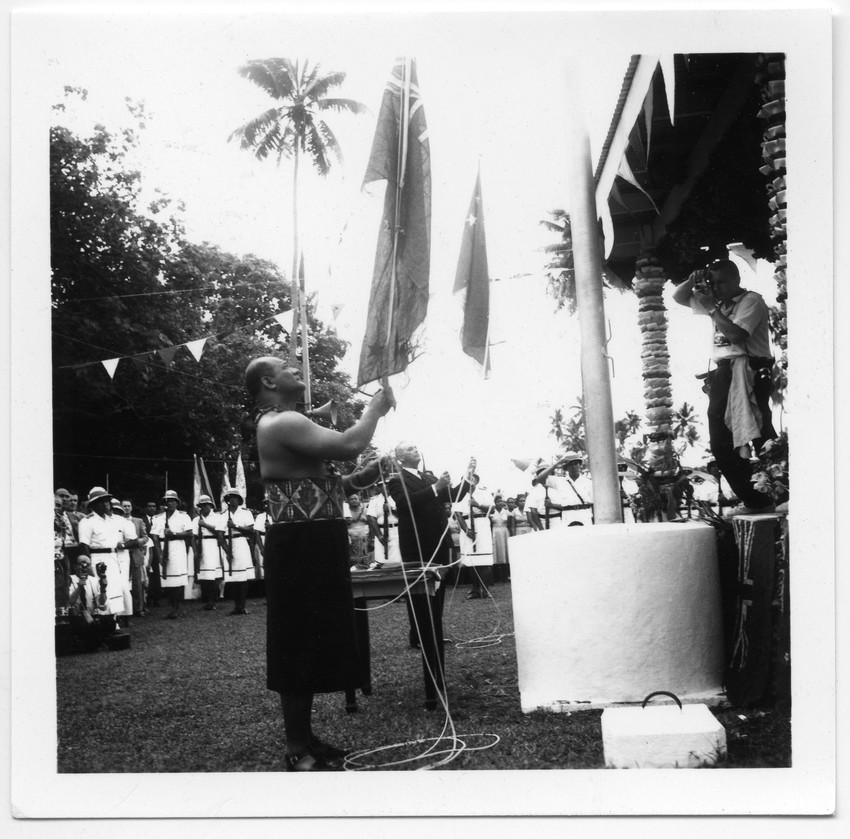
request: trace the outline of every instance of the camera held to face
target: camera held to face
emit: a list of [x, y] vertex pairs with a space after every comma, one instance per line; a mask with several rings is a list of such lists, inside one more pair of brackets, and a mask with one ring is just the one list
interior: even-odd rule
[[709, 268], [704, 268], [693, 272], [693, 287], [695, 291], [704, 294], [713, 294], [714, 292], [711, 280]]

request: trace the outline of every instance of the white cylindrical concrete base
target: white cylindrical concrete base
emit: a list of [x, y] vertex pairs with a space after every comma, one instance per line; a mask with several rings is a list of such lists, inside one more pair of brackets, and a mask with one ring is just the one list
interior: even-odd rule
[[610, 524], [535, 532], [511, 540], [512, 592], [521, 704], [524, 712], [540, 709], [562, 711], [627, 702], [641, 702], [651, 691], [668, 690], [685, 700], [717, 696], [722, 687], [723, 645], [719, 581], [714, 529], [702, 523], [660, 523], [656, 524]]

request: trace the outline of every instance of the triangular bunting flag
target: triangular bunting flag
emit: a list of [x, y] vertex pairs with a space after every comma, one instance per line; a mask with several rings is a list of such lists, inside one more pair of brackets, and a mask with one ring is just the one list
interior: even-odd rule
[[178, 346], [171, 347], [157, 350], [157, 352], [164, 362], [166, 367], [170, 367], [178, 348]]
[[113, 378], [116, 369], [120, 358], [113, 358], [115, 359], [104, 360], [101, 362], [106, 370], [111, 380]]
[[338, 317], [344, 306], [345, 305], [341, 303], [331, 304], [332, 317], [335, 322], [338, 318]]
[[274, 318], [278, 323], [287, 333], [291, 335], [293, 330], [293, 320], [294, 314], [292, 309], [291, 309], [274, 316]]
[[207, 338], [203, 338], [184, 344], [198, 363], [200, 361]]
[[143, 371], [147, 369], [148, 363], [148, 354], [144, 354], [140, 355], [130, 356], [128, 357], [138, 370]]

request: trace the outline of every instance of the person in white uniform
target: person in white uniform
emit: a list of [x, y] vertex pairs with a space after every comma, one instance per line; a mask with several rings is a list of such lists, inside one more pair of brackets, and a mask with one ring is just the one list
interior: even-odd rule
[[167, 619], [178, 619], [180, 612], [180, 607], [188, 580], [189, 543], [192, 536], [192, 523], [188, 514], [178, 508], [181, 504], [178, 494], [172, 490], [168, 490], [162, 498], [167, 510], [154, 518], [150, 535], [156, 539], [161, 559], [161, 594], [168, 599], [171, 610], [166, 616]]
[[[103, 487], [95, 487], [90, 491], [87, 501], [88, 515], [80, 521], [78, 530], [80, 547], [79, 557], [86, 557], [95, 569], [101, 562], [105, 567], [107, 587], [105, 607], [109, 613], [117, 616], [125, 614], [125, 588], [117, 557], [117, 551], [126, 549], [123, 531], [108, 513], [111, 508], [112, 496]], [[129, 613], [132, 613], [132, 597], [129, 599]]]
[[217, 528], [224, 550], [225, 566], [224, 570], [225, 588], [229, 588], [234, 600], [234, 607], [228, 615], [248, 615], [246, 604], [248, 581], [256, 578], [252, 546], [252, 538], [254, 526], [254, 515], [244, 507], [244, 498], [237, 490], [231, 489], [224, 496], [228, 508], [220, 515]]
[[493, 545], [489, 514], [493, 508], [494, 502], [493, 495], [484, 487], [480, 485], [480, 480], [477, 475], [473, 475], [473, 488], [469, 496], [464, 513], [468, 528], [460, 535], [461, 563], [469, 569], [468, 574], [472, 586], [465, 599], [469, 600], [490, 597], [489, 591], [493, 581], [492, 565], [493, 561]]
[[574, 452], [567, 452], [555, 465], [552, 469], [562, 466], [566, 468], [566, 474], [548, 477], [547, 485], [550, 489], [549, 508], [560, 513], [563, 524], [567, 526], [580, 525], [589, 525], [593, 523], [592, 496], [592, 485], [590, 479], [582, 473], [583, 456]]
[[132, 563], [131, 550], [137, 548], [140, 544], [137, 529], [131, 520], [126, 517], [122, 503], [114, 497], [111, 501], [111, 512], [110, 517], [114, 525], [119, 531], [121, 541], [124, 547], [116, 551], [116, 556], [122, 580], [124, 603], [124, 615], [119, 619], [119, 623], [124, 626], [129, 626], [129, 616], [133, 614], [132, 579]]
[[386, 563], [400, 563], [402, 559], [399, 547], [398, 520], [396, 516], [396, 506], [392, 497], [378, 493], [370, 499], [366, 510], [367, 522], [375, 539], [374, 561], [373, 565], [379, 567]]
[[216, 529], [221, 515], [214, 511], [214, 501], [209, 495], [201, 495], [198, 500], [199, 515], [192, 520], [192, 537], [194, 570], [201, 589], [202, 609], [208, 611], [215, 610], [220, 583], [223, 577], [223, 569], [224, 565], [219, 535]]

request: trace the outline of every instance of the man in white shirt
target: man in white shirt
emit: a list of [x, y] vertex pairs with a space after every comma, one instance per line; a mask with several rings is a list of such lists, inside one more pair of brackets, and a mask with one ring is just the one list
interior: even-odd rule
[[366, 511], [367, 522], [375, 540], [374, 562], [379, 568], [382, 564], [401, 562], [401, 555], [399, 547], [399, 535], [395, 501], [389, 496], [385, 496], [381, 491], [369, 500]]
[[[102, 487], [95, 487], [90, 491], [87, 502], [88, 515], [79, 522], [80, 557], [86, 557], [96, 569], [101, 562], [105, 565], [107, 586], [106, 595], [106, 609], [113, 615], [124, 615], [126, 603], [123, 580], [118, 563], [117, 550], [126, 548], [123, 531], [108, 514], [113, 497]], [[129, 611], [132, 612], [132, 596], [129, 600]]]
[[551, 515], [553, 509], [560, 515], [562, 523], [566, 526], [592, 524], [592, 485], [589, 478], [582, 474], [583, 456], [575, 452], [568, 452], [553, 465], [553, 470], [563, 466], [566, 470], [566, 474], [548, 476], [546, 485], [551, 490], [548, 505]]
[[756, 489], [751, 481], [752, 471], [750, 460], [752, 449], [757, 454], [766, 440], [777, 437], [772, 424], [769, 398], [773, 388], [771, 369], [774, 363], [769, 342], [769, 308], [760, 294], [742, 288], [739, 270], [733, 261], [717, 260], [706, 268], [695, 271], [673, 291], [673, 299], [696, 314], [710, 317], [714, 330], [712, 360], [716, 366], [707, 376], [706, 385], [709, 401], [707, 416], [711, 451], [721, 471], [742, 504], [737, 513], [765, 513], [776, 508], [769, 495]]

